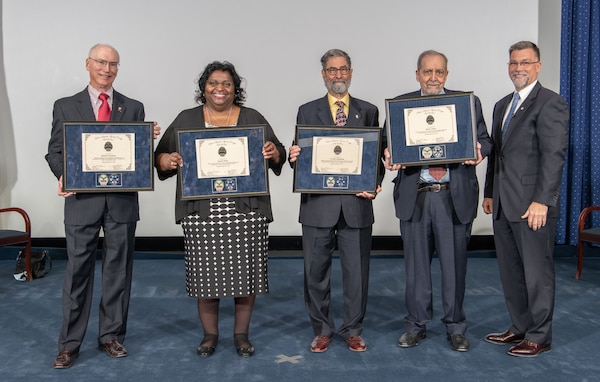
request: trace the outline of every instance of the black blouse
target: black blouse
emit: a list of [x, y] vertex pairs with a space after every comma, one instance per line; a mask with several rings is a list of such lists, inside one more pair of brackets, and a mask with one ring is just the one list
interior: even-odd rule
[[[198, 107], [182, 111], [166, 130], [155, 151], [155, 158], [164, 153], [169, 153], [177, 151], [177, 131], [183, 129], [206, 129], [202, 105]], [[275, 144], [279, 152], [280, 162], [276, 163], [270, 159], [268, 165], [276, 175], [280, 175], [286, 156], [285, 149], [276, 136], [267, 120], [257, 111], [250, 108], [242, 107], [237, 122], [237, 126], [265, 124], [265, 141], [270, 141]], [[181, 193], [180, 183], [178, 180], [176, 190], [175, 213], [176, 223], [180, 223], [185, 216], [192, 214], [197, 214], [202, 218], [207, 218], [210, 213], [210, 199], [192, 200], [181, 200]], [[268, 195], [266, 196], [235, 197], [235, 208], [237, 212], [247, 213], [251, 211], [256, 211], [267, 218], [269, 222], [273, 221], [270, 199]], [[177, 170], [160, 171], [157, 166], [157, 173], [161, 181], [178, 174]]]

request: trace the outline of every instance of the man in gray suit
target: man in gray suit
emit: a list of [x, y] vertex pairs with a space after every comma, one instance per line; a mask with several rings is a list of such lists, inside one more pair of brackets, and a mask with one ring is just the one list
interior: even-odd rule
[[509, 50], [508, 72], [515, 88], [514, 92], [501, 99], [494, 107], [492, 135], [494, 142], [494, 150], [488, 164], [483, 206], [485, 213], [492, 214], [493, 220], [495, 245], [505, 298], [512, 325], [504, 333], [492, 333], [486, 336], [486, 341], [497, 344], [517, 344], [508, 350], [508, 354], [521, 357], [533, 357], [551, 349], [555, 285], [553, 257], [558, 210], [559, 189], [568, 141], [569, 112], [565, 101], [557, 94], [541, 86], [538, 77], [541, 65], [539, 48], [532, 42], [522, 41], [512, 45]]
[[[399, 339], [398, 346], [406, 348], [413, 347], [426, 337], [426, 326], [433, 318], [432, 295], [431, 262], [435, 250], [439, 258], [442, 276], [442, 296], [444, 311], [442, 321], [446, 326], [447, 338], [452, 349], [458, 351], [469, 351], [470, 345], [465, 335], [467, 327], [463, 305], [465, 290], [467, 258], [467, 245], [470, 238], [472, 223], [477, 214], [479, 189], [475, 168], [491, 151], [492, 143], [487, 131], [479, 99], [475, 97], [475, 116], [479, 155], [478, 160], [439, 166], [420, 166], [402, 167], [389, 164], [390, 152], [385, 148], [386, 166], [387, 170], [399, 170], [395, 179], [394, 198], [396, 215], [399, 219], [404, 248], [406, 279], [405, 301], [408, 313], [404, 321], [405, 332]], [[421, 90], [396, 97], [396, 99], [457, 93], [444, 87], [448, 74], [446, 55], [432, 50], [422, 52], [417, 61], [416, 79], [421, 85]]]
[[[86, 69], [89, 73], [89, 85], [81, 92], [69, 97], [57, 100], [54, 105], [52, 128], [46, 159], [52, 171], [58, 180], [58, 195], [65, 198], [64, 219], [68, 260], [63, 287], [63, 322], [58, 341], [59, 353], [53, 363], [53, 368], [68, 368], [77, 357], [86, 331], [92, 302], [96, 253], [100, 229], [104, 230], [104, 247], [102, 269], [102, 296], [99, 309], [98, 347], [112, 357], [124, 357], [129, 354], [122, 344], [125, 336], [131, 286], [132, 268], [136, 222], [139, 218], [138, 194], [134, 192], [112, 193], [65, 193], [62, 189], [63, 163], [63, 121], [94, 121], [99, 120], [122, 121], [143, 121], [145, 117], [144, 105], [117, 92], [111, 87], [119, 70], [119, 54], [113, 47], [103, 44], [98, 44], [92, 47], [86, 60]], [[155, 122], [154, 133], [155, 137], [159, 134], [160, 129]]]
[[[331, 339], [336, 330], [330, 308], [330, 278], [332, 255], [337, 242], [343, 274], [344, 315], [342, 324], [338, 331], [347, 343], [351, 351], [361, 352], [366, 350], [366, 345], [361, 336], [363, 328], [362, 324], [366, 309], [368, 288], [372, 225], [374, 221], [372, 201], [376, 196], [366, 191], [353, 195], [313, 194], [301, 194], [300, 219], [303, 234], [305, 301], [315, 336], [311, 344], [311, 352], [323, 352], [327, 350]], [[378, 126], [378, 109], [372, 104], [350, 96], [348, 92], [352, 75], [351, 59], [346, 52], [338, 49], [330, 49], [321, 58], [322, 69], [321, 74], [328, 91], [327, 95], [299, 107], [297, 118], [297, 124], [353, 127]], [[300, 147], [293, 144], [290, 150], [289, 160], [292, 166], [300, 154]], [[379, 172], [379, 185], [385, 170], [382, 165]]]

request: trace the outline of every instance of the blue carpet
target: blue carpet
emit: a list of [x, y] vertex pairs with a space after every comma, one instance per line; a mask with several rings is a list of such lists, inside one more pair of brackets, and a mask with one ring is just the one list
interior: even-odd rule
[[[13, 280], [14, 260], [0, 260], [0, 330], [2, 334], [0, 374], [3, 381], [30, 381], [43, 379], [47, 381], [304, 381], [498, 381], [521, 380], [544, 381], [597, 381], [600, 375], [600, 367], [597, 361], [600, 339], [600, 258], [593, 257], [586, 259], [582, 280], [574, 280], [576, 259], [569, 257], [556, 258], [557, 288], [553, 350], [534, 359], [515, 358], [506, 354], [508, 347], [489, 344], [482, 339], [488, 332], [505, 330], [509, 325], [495, 258], [470, 256], [465, 307], [470, 326], [467, 335], [471, 342], [471, 351], [464, 353], [452, 351], [448, 346], [441, 318], [438, 261], [434, 260], [434, 320], [428, 328], [428, 337], [415, 348], [403, 349], [397, 346], [404, 314], [404, 262], [401, 257], [379, 256], [372, 259], [369, 301], [363, 336], [369, 349], [364, 353], [351, 353], [341, 338], [336, 335], [327, 353], [313, 354], [309, 349], [312, 333], [303, 302], [302, 259], [295, 257], [277, 257], [269, 259], [270, 294], [258, 296], [251, 327], [251, 339], [256, 349], [255, 357], [244, 359], [237, 356], [232, 338], [233, 318], [233, 300], [227, 299], [221, 302], [220, 340], [215, 354], [209, 358], [199, 358], [195, 352], [202, 335], [194, 299], [186, 297], [183, 260], [179, 257], [156, 259], [136, 258], [128, 331], [125, 343], [130, 355], [120, 359], [111, 359], [96, 348], [100, 263], [97, 264], [96, 291], [92, 316], [79, 358], [69, 370], [53, 370], [52, 362], [57, 352], [56, 342], [61, 321], [61, 289], [66, 260], [54, 260], [53, 269], [46, 277], [29, 283]], [[339, 261], [335, 258], [332, 294], [334, 315], [340, 322], [341, 298]]]

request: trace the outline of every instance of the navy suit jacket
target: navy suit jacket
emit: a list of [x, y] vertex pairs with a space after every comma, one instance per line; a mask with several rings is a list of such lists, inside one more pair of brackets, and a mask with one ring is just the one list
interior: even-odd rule
[[497, 218], [500, 207], [509, 221], [518, 222], [533, 201], [549, 206], [548, 217], [557, 217], [559, 192], [568, 139], [569, 112], [565, 102], [559, 95], [544, 87], [538, 82], [517, 110], [510, 122], [503, 142], [502, 135], [502, 121], [513, 96], [513, 92], [496, 103], [493, 114], [492, 136], [494, 143], [493, 155], [489, 158], [484, 193], [485, 197], [493, 198], [493, 217]]
[[[299, 220], [302, 224], [314, 227], [332, 227], [336, 225], [342, 211], [346, 223], [353, 228], [364, 228], [373, 224], [374, 218], [372, 203], [370, 199], [362, 198], [351, 195], [331, 195], [302, 193], [301, 197], [300, 214]], [[331, 126], [335, 125], [328, 100], [326, 96], [300, 106], [297, 116], [297, 125], [318, 125]], [[379, 126], [378, 120], [379, 114], [377, 107], [365, 101], [350, 96], [349, 111], [345, 128], [354, 127]], [[385, 168], [381, 164], [379, 175], [379, 184], [383, 178]]]
[[[475, 166], [458, 164], [448, 164], [450, 176], [450, 192], [454, 211], [459, 221], [463, 224], [470, 224], [476, 216], [479, 202], [479, 186]], [[401, 220], [410, 220], [413, 216], [415, 209], [418, 186], [420, 180], [421, 166], [413, 166], [399, 171], [393, 182], [395, 183], [393, 196], [397, 217]], [[475, 103], [477, 139], [481, 146], [481, 153], [484, 158], [491, 154], [492, 142], [487, 130], [482, 111], [480, 100], [475, 96]], [[396, 97], [396, 99], [421, 97], [421, 90]], [[446, 94], [458, 93], [457, 91], [445, 90]]]
[[[139, 213], [138, 196], [136, 192], [85, 193], [81, 192], [69, 197], [65, 198], [64, 224], [87, 225], [98, 223], [104, 214], [106, 206], [113, 220], [118, 223], [134, 222], [139, 220]], [[57, 100], [54, 105], [51, 137], [48, 146], [48, 152], [45, 157], [54, 175], [59, 179], [63, 174], [63, 121], [96, 121], [87, 87], [83, 91], [72, 96]], [[145, 113], [143, 104], [114, 91], [111, 117], [111, 121], [144, 121]]]

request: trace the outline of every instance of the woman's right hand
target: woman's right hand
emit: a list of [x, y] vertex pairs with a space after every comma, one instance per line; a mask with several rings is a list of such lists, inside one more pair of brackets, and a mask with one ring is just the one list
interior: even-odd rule
[[170, 171], [174, 170], [179, 166], [180, 168], [183, 164], [183, 160], [180, 154], [176, 152], [170, 153], [163, 153], [158, 156], [157, 162], [161, 171]]

